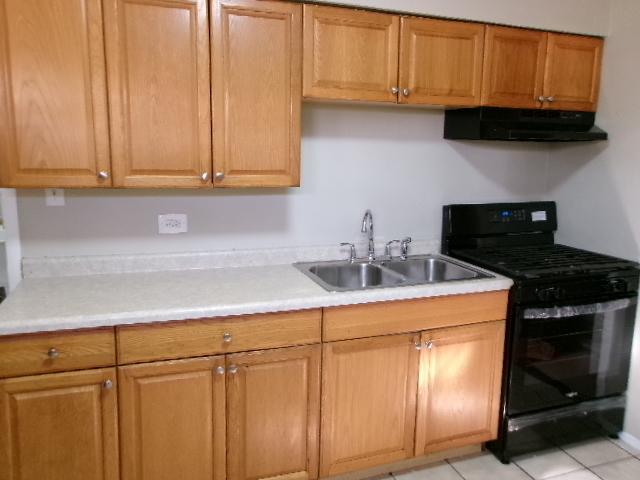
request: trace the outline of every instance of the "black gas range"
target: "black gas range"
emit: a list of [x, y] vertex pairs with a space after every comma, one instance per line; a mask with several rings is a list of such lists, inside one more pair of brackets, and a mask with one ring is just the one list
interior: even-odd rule
[[505, 463], [516, 455], [601, 434], [615, 435], [622, 430], [640, 273], [638, 263], [554, 243], [554, 233], [558, 226], [555, 202], [529, 202], [504, 204], [450, 205], [444, 207], [442, 249], [444, 253], [512, 278], [515, 284], [510, 292], [503, 381], [501, 423], [498, 440], [487, 445]]

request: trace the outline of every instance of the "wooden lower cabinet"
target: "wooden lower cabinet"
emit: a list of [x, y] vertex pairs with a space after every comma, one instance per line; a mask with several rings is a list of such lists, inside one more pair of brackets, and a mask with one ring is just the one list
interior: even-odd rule
[[474, 325], [439, 330], [423, 333], [419, 381], [415, 454], [419, 455], [483, 442], [496, 438], [498, 423], [502, 370], [505, 321], [498, 321]]
[[115, 369], [109, 368], [0, 380], [0, 479], [8, 480], [117, 480], [119, 476], [117, 433], [117, 401]]
[[120, 397], [122, 472], [122, 480], [173, 480], [181, 478], [192, 480], [220, 480], [225, 478], [225, 391], [224, 356], [218, 356], [119, 367]]
[[315, 345], [228, 355], [227, 363], [227, 478], [231, 480], [251, 480], [285, 476], [290, 479], [315, 479], [318, 475], [318, 448], [320, 405], [320, 369], [321, 345]]
[[321, 458], [320, 476], [328, 476], [363, 469], [412, 457], [414, 452], [414, 435], [417, 379], [419, 358], [419, 334], [407, 334], [328, 343], [323, 346], [322, 399]]

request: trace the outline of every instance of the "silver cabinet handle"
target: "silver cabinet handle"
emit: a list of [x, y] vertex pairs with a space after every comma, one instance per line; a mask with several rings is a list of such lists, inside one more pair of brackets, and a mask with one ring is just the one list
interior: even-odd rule
[[223, 342], [226, 343], [231, 343], [232, 341], [232, 334], [228, 332], [224, 332], [223, 335]]
[[203, 172], [201, 175], [201, 179], [203, 182], [207, 182], [209, 179], [209, 173], [207, 172]]
[[354, 243], [344, 242], [339, 244], [342, 247], [349, 247], [350, 251], [349, 258], [349, 263], [353, 263], [356, 257], [356, 251]]
[[225, 373], [225, 368], [222, 366], [218, 366], [216, 369], [216, 374], [220, 375], [224, 375]]
[[97, 175], [98, 179], [102, 180], [106, 180], [109, 179], [110, 175], [109, 172], [102, 170], [104, 171], [100, 171]]
[[50, 359], [55, 359], [59, 357], [60, 356], [60, 352], [55, 348], [53, 347], [48, 350], [47, 355]]
[[430, 350], [434, 347], [434, 343], [431, 341], [429, 341], [425, 343], [425, 347]]
[[547, 101], [551, 103], [555, 102], [555, 100], [556, 100], [554, 96], [550, 96], [546, 98], [546, 102]]
[[225, 178], [225, 174], [222, 172], [217, 172], [215, 175], [215, 179], [219, 181], [223, 180]]
[[393, 95], [397, 95], [399, 92], [399, 88], [397, 87], [392, 87], [390, 90]]
[[421, 350], [422, 348], [422, 344], [421, 346], [420, 342], [415, 342], [414, 345], [416, 350]]
[[234, 365], [233, 365], [228, 368], [228, 373], [231, 375], [235, 375], [238, 371], [238, 367]]
[[103, 382], [103, 388], [109, 390], [113, 388], [113, 384], [112, 380], [108, 379]]
[[408, 97], [410, 96], [411, 92], [412, 91], [408, 88], [404, 88], [402, 91], [403, 96]]

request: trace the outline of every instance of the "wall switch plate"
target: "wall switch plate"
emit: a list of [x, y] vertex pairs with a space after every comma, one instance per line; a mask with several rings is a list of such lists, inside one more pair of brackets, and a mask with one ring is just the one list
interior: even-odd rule
[[65, 198], [63, 189], [55, 189], [45, 189], [45, 193], [46, 203], [47, 206], [65, 206]]
[[163, 214], [158, 216], [158, 234], [174, 234], [185, 233], [188, 231], [187, 218], [187, 214]]

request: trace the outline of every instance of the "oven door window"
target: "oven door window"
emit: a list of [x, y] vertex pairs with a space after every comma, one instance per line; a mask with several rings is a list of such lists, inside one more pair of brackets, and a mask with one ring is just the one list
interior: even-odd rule
[[541, 308], [520, 309], [515, 318], [514, 341], [511, 359], [508, 411], [510, 415], [559, 406], [621, 393], [626, 390], [629, 369], [636, 305], [636, 298], [616, 300], [594, 304]]

